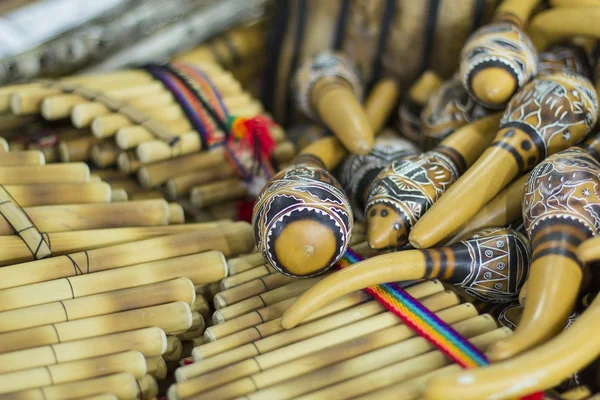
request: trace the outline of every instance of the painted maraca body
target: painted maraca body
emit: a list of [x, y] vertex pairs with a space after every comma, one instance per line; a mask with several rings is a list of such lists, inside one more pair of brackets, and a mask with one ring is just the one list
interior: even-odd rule
[[432, 95], [423, 111], [421, 115], [421, 127], [422, 131], [421, 140], [421, 147], [427, 150], [432, 148], [457, 129], [475, 120], [488, 115], [490, 111], [478, 103], [469, 95], [460, 81], [454, 77], [447, 81]]
[[330, 302], [353, 291], [380, 284], [392, 282], [419, 279], [438, 278], [451, 283], [473, 297], [486, 302], [513, 302], [517, 299], [519, 291], [527, 278], [531, 253], [528, 240], [521, 234], [511, 230], [496, 228], [489, 228], [479, 232], [468, 240], [447, 247], [421, 250], [410, 250], [380, 255], [360, 262], [340, 270], [320, 281], [301, 296], [285, 313], [282, 320], [282, 325], [287, 328], [293, 327], [311, 313]]
[[526, 184], [523, 202], [523, 218], [527, 233], [531, 240], [533, 250], [531, 271], [527, 287], [527, 299], [522, 319], [513, 337], [497, 343], [491, 350], [491, 354], [496, 360], [510, 357], [557, 334], [563, 327], [574, 306], [582, 279], [582, 266], [576, 254], [577, 247], [586, 240], [598, 234], [600, 227], [600, 195], [597, 190], [600, 185], [600, 164], [590, 155], [580, 148], [574, 147], [551, 156], [534, 168]]
[[583, 139], [596, 122], [598, 110], [598, 104], [595, 89], [589, 80], [579, 75], [562, 72], [546, 76], [540, 76], [528, 84], [511, 99], [500, 123], [500, 129], [494, 141], [475, 163], [444, 195], [415, 226], [409, 238], [414, 247], [430, 247], [455, 232], [468, 221], [490, 200], [515, 178], [536, 165], [548, 156], [565, 149]]
[[[472, 34], [463, 48], [461, 55], [460, 71], [462, 83], [472, 97], [486, 107], [494, 109], [501, 109], [515, 93], [537, 74], [537, 52], [531, 41], [518, 25], [510, 21], [497, 21], [480, 28]], [[485, 76], [484, 72], [492, 75]]]
[[381, 136], [375, 140], [374, 146], [370, 153], [366, 155], [349, 155], [340, 166], [338, 178], [351, 202], [355, 215], [362, 218], [366, 200], [367, 191], [374, 179], [381, 170], [392, 161], [418, 153], [417, 147], [407, 140], [398, 137], [388, 136]]
[[574, 74], [578, 74], [590, 79], [592, 78], [591, 68], [586, 51], [583, 47], [570, 43], [558, 43], [550, 46], [543, 52], [540, 55], [538, 75], [549, 75], [558, 72], [568, 72]]

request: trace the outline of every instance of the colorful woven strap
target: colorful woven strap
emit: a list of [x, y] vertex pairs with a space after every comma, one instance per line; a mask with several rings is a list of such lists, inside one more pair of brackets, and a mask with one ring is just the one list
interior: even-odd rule
[[[410, 295], [398, 285], [394, 283], [388, 283], [365, 288], [366, 292], [378, 301], [388, 310], [397, 316], [408, 326], [435, 346], [463, 368], [470, 368], [486, 366], [489, 362], [484, 354], [452, 328]], [[363, 260], [361, 256], [349, 249], [335, 267], [341, 269]], [[538, 400], [543, 399], [543, 393], [539, 392], [523, 398], [529, 400]]]

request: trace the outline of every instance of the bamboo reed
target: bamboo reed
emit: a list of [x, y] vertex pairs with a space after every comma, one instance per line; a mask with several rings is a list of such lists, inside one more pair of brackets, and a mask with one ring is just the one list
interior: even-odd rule
[[[145, 359], [147, 369], [147, 373], [153, 377], [158, 380], [162, 380], [166, 378], [167, 374], [167, 367], [165, 362], [163, 358], [159, 356], [154, 357], [150, 357]], [[135, 377], [138, 378], [140, 377]]]
[[214, 299], [214, 305], [217, 310], [233, 305], [242, 301], [288, 284], [294, 282], [294, 278], [279, 273], [263, 278], [259, 278], [238, 287], [223, 291], [216, 295]]
[[268, 275], [276, 273], [277, 271], [269, 265], [265, 264], [266, 265], [259, 266], [239, 274], [225, 278], [220, 282], [221, 290], [225, 291], [232, 288], [252, 281], [256, 279], [264, 277]]
[[93, 146], [99, 142], [94, 136], [82, 136], [69, 139], [61, 140], [58, 145], [58, 149], [61, 162], [66, 162], [87, 161], [91, 158]]
[[[192, 305], [195, 300], [195, 292], [193, 284], [189, 279], [183, 277], [169, 281], [103, 293], [95, 295], [8, 311], [0, 312], [0, 333], [13, 331], [56, 323], [71, 321], [90, 317], [180, 301]], [[202, 321], [202, 328], [204, 328], [204, 321]]]
[[1, 137], [0, 138], [0, 151], [7, 152], [9, 151], [9, 147], [8, 143], [5, 138]]
[[199, 337], [202, 337], [206, 326], [204, 319], [198, 312], [192, 310], [192, 324], [189, 329], [184, 332], [177, 335], [178, 338], [182, 341], [188, 340]]
[[27, 207], [43, 205], [76, 204], [111, 202], [111, 187], [105, 182], [90, 182], [73, 184], [69, 183], [59, 184], [45, 184], [5, 185], [4, 188], [22, 207]]
[[87, 274], [8, 289], [0, 291], [0, 298], [3, 302], [0, 306], [0, 311], [12, 310], [20, 308], [87, 296], [100, 293], [133, 287], [139, 285], [150, 284], [182, 277], [188, 277], [194, 284], [198, 284], [217, 281], [223, 277], [225, 272], [223, 256], [220, 252], [212, 251], [210, 252], [202, 253], [156, 261], [122, 268], [113, 269], [92, 274]]
[[120, 171], [126, 174], [131, 174], [137, 172], [142, 165], [134, 151], [130, 150], [122, 151], [119, 155], [117, 161], [118, 166]]
[[39, 166], [6, 166], [0, 167], [0, 181], [4, 185], [17, 185], [51, 183], [85, 183], [89, 181], [90, 172], [88, 166], [83, 163], [66, 163], [62, 164], [54, 164]]
[[94, 164], [96, 166], [100, 168], [106, 168], [117, 164], [117, 160], [120, 153], [119, 149], [113, 142], [108, 141], [100, 143], [93, 144], [90, 152], [91, 160]]
[[169, 224], [181, 224], [185, 223], [185, 214], [183, 209], [182, 206], [177, 203], [173, 202], [169, 202], [171, 203], [168, 203], [169, 211]]
[[[211, 368], [207, 371], [197, 375], [193, 378], [185, 381], [180, 381], [180, 374], [176, 371], [177, 384], [172, 386], [168, 392], [170, 399], [184, 398], [201, 392], [257, 373], [261, 371], [281, 365], [309, 354], [313, 354], [331, 346], [369, 334], [383, 329], [403, 324], [393, 313], [385, 312], [380, 314], [317, 335], [263, 354], [258, 353], [234, 364], [228, 361], [226, 370], [215, 370]], [[424, 305], [444, 318], [449, 314], [465, 312], [460, 308], [467, 305], [458, 305], [457, 297], [447, 293], [443, 293], [422, 300]], [[214, 361], [218, 356], [207, 359], [202, 363], [197, 363], [186, 367], [189, 372], [190, 367], [198, 365], [207, 368], [218, 364]], [[243, 355], [238, 355], [239, 360]]]
[[200, 294], [196, 294], [196, 298], [193, 304], [192, 305], [192, 310], [197, 312], [206, 320], [210, 320], [210, 316], [211, 310], [207, 300], [206, 297]]
[[40, 367], [103, 356], [131, 350], [139, 351], [146, 357], [160, 356], [167, 350], [167, 337], [161, 329], [154, 327], [113, 334], [52, 345], [33, 348], [0, 354], [0, 374]]
[[40, 166], [45, 165], [45, 158], [43, 153], [37, 150], [29, 150], [25, 151], [19, 151], [7, 152], [0, 157], [0, 166]]
[[95, 358], [24, 370], [0, 375], [0, 394], [24, 390], [27, 389], [61, 384], [75, 381], [79, 381], [122, 372], [130, 373], [137, 379], [143, 377], [147, 372], [146, 360], [140, 352], [134, 351], [129, 351], [121, 353]]
[[0, 352], [2, 353], [81, 339], [155, 326], [160, 328], [167, 333], [177, 333], [187, 330], [191, 326], [192, 320], [191, 310], [188, 304], [184, 302], [177, 302], [167, 304], [93, 317], [72, 321], [48, 325], [0, 334]]
[[264, 259], [261, 253], [257, 252], [249, 254], [243, 255], [236, 258], [229, 259], [227, 260], [229, 275], [234, 275], [243, 272], [261, 265], [265, 263]]
[[171, 178], [166, 181], [166, 189], [168, 194], [173, 198], [180, 197], [189, 193], [194, 187], [208, 183], [220, 180], [234, 177], [235, 173], [231, 165], [225, 164], [218, 167], [212, 168], [206, 170], [198, 171]]
[[155, 399], [159, 392], [159, 388], [155, 378], [150, 375], [145, 375], [145, 376], [137, 380], [138, 387], [140, 388], [140, 394], [139, 398], [142, 400], [148, 400]]
[[112, 190], [111, 188], [111, 202], [118, 202], [127, 201], [129, 200], [127, 192], [123, 189], [116, 189]]
[[166, 349], [162, 355], [165, 361], [176, 361], [181, 358], [182, 348], [182, 344], [180, 340], [175, 336], [169, 335], [167, 338], [167, 342]]
[[[63, 277], [75, 276], [79, 274], [101, 271], [151, 261], [158, 260], [216, 249], [226, 255], [234, 255], [248, 251], [253, 245], [251, 228], [248, 223], [238, 222], [230, 224], [196, 231], [120, 244], [58, 257], [5, 267], [0, 269], [0, 289], [47, 281]], [[221, 278], [226, 276], [227, 270], [223, 270]]]
[[103, 377], [62, 384], [27, 390], [4, 395], [3, 398], [7, 400], [64, 400], [105, 393], [111, 393], [121, 400], [138, 398], [141, 391], [134, 376], [128, 373], [120, 373]]
[[248, 196], [249, 192], [245, 183], [237, 178], [233, 178], [194, 187], [191, 191], [191, 198], [192, 204], [200, 209], [227, 201], [238, 200]]

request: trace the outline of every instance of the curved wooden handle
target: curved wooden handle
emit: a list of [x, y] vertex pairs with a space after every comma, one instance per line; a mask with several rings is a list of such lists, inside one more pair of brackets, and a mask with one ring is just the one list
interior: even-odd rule
[[598, 29], [597, 22], [600, 17], [600, 8], [596, 7], [583, 8], [575, 7], [567, 10], [566, 8], [552, 9], [537, 14], [531, 21], [529, 29], [531, 38], [536, 47], [543, 49], [550, 44], [567, 37], [576, 36], [583, 36], [596, 38], [600, 38], [600, 30]]

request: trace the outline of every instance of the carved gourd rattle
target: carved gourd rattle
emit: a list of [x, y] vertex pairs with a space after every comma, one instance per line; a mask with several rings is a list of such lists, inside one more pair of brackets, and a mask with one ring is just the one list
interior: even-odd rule
[[510, 337], [495, 344], [489, 351], [490, 357], [495, 360], [508, 358], [542, 342], [549, 339], [561, 330], [572, 311], [582, 280], [582, 266], [575, 252], [579, 244], [592, 237], [597, 235], [600, 224], [598, 217], [600, 210], [600, 197], [597, 191], [600, 180], [600, 163], [582, 149], [575, 147], [551, 156], [534, 168], [527, 182], [523, 199], [523, 218], [528, 235], [531, 239], [533, 252], [531, 270], [527, 285], [527, 299], [522, 319], [514, 334]]
[[[303, 149], [291, 166], [281, 171], [266, 184], [257, 199], [253, 211], [253, 226], [256, 245], [266, 259], [276, 270], [287, 275], [298, 277], [314, 276], [330, 268], [344, 253], [348, 246], [353, 225], [353, 215], [349, 201], [341, 186], [329, 172], [335, 168], [347, 154], [347, 150], [335, 136], [320, 139]], [[381, 117], [381, 111], [391, 112], [391, 107], [397, 100], [398, 90], [390, 91], [390, 81], [382, 81], [374, 87], [365, 104], [365, 111], [371, 121], [378, 125], [373, 127], [377, 132], [385, 119]]]
[[486, 107], [494, 109], [502, 109], [515, 93], [537, 74], [537, 51], [523, 28], [535, 8], [541, 2], [538, 0], [504, 0], [497, 9], [492, 22], [476, 30], [467, 41], [461, 53], [460, 74], [463, 85], [474, 99]]
[[591, 82], [584, 76], [563, 72], [545, 76], [540, 76], [528, 84], [513, 97], [504, 113], [496, 139], [473, 165], [443, 196], [414, 227], [409, 238], [412, 245], [419, 248], [432, 246], [449, 236], [468, 221], [490, 200], [515, 178], [533, 167], [546, 157], [567, 148], [583, 139], [597, 120], [598, 109], [596, 92]]
[[314, 119], [322, 122], [332, 130], [335, 135], [350, 152], [360, 154], [366, 154], [372, 149], [374, 138], [374, 132], [359, 101], [362, 97], [363, 90], [358, 73], [350, 60], [340, 53], [334, 53], [324, 52], [312, 59], [307, 60], [298, 70], [294, 78], [296, 89], [296, 101], [301, 110]]
[[377, 176], [370, 187], [365, 210], [368, 227], [368, 243], [372, 248], [379, 249], [390, 247], [401, 247], [408, 244], [408, 236], [413, 226], [421, 217], [477, 158], [493, 140], [501, 114], [496, 113], [459, 129], [439, 144], [434, 150], [421, 154], [401, 158], [387, 165]]
[[[431, 400], [478, 400], [482, 398], [516, 398], [555, 386], [590, 363], [600, 355], [600, 342], [597, 338], [600, 327], [600, 296], [597, 296], [591, 304], [571, 326], [552, 339], [541, 345], [509, 360], [496, 362], [487, 367], [466, 371], [452, 372], [433, 378], [427, 382], [425, 397]], [[600, 238], [596, 237], [583, 243], [575, 253], [583, 263], [600, 260], [599, 244]]]
[[302, 295], [282, 316], [282, 326], [288, 329], [294, 327], [310, 314], [332, 301], [348, 293], [371, 286], [391, 282], [421, 279], [438, 278], [454, 284], [473, 297], [488, 302], [507, 302], [514, 301], [528, 274], [530, 255], [529, 241], [516, 231], [495, 228], [479, 231], [469, 240], [457, 243], [449, 247], [421, 250], [409, 250], [381, 255], [362, 261], [336, 272], [322, 280]]

